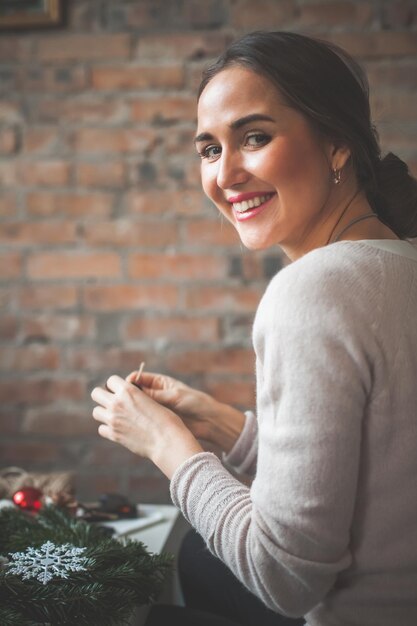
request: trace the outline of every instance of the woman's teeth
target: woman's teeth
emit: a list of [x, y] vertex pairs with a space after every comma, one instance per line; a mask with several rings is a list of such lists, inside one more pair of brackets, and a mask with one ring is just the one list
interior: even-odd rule
[[238, 202], [233, 204], [233, 209], [237, 212], [242, 213], [248, 210], [259, 206], [268, 200], [273, 194], [266, 195], [255, 197], [246, 201]]

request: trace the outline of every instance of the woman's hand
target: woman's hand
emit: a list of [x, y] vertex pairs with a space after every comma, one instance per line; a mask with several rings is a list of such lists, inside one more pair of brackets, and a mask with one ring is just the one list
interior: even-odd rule
[[[244, 414], [230, 406], [219, 402], [208, 394], [197, 390], [169, 376], [146, 372], [142, 372], [140, 379], [139, 386], [150, 398], [179, 415], [187, 427], [197, 439], [203, 439], [216, 445], [226, 452], [230, 451], [237, 439], [243, 427], [245, 420]], [[126, 379], [135, 384], [137, 372], [132, 372]]]
[[112, 441], [119, 443], [136, 454], [151, 459], [170, 479], [178, 466], [187, 459], [199, 452], [203, 451], [201, 446], [179, 417], [172, 411], [154, 400], [148, 395], [129, 382], [118, 376], [114, 375], [108, 379], [106, 389], [97, 387], [92, 391], [91, 396], [97, 404], [93, 411], [93, 418], [101, 422], [98, 431], [101, 436]]

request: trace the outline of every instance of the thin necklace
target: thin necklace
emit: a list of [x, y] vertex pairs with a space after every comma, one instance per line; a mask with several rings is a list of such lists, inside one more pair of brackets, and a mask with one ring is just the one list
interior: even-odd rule
[[354, 194], [345, 207], [342, 212], [333, 228], [325, 245], [327, 246], [330, 242], [334, 243], [339, 240], [343, 233], [355, 223], [360, 220], [375, 216], [376, 218], [376, 214], [372, 213], [356, 218], [347, 224], [337, 236], [334, 241], [331, 241], [335, 231], [338, 225], [356, 197], [359, 194], [360, 190], [359, 188]]
[[347, 230], [353, 225], [363, 220], [374, 217], [377, 218], [378, 216], [374, 213], [369, 213], [362, 216], [358, 217], [354, 219], [346, 225], [346, 226], [339, 234], [334, 240], [332, 243], [336, 243], [345, 232]]

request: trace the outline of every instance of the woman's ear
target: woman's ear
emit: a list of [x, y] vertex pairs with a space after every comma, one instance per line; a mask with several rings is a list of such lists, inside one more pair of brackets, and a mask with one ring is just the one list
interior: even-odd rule
[[342, 170], [349, 160], [351, 155], [351, 151], [349, 147], [345, 144], [339, 143], [332, 143], [330, 149], [330, 162], [332, 170]]

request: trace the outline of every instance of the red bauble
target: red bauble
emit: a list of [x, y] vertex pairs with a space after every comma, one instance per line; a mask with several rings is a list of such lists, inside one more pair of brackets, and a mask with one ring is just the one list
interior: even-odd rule
[[34, 487], [24, 487], [15, 492], [12, 498], [13, 502], [21, 509], [29, 512], [38, 512], [42, 507], [42, 492], [38, 489]]

